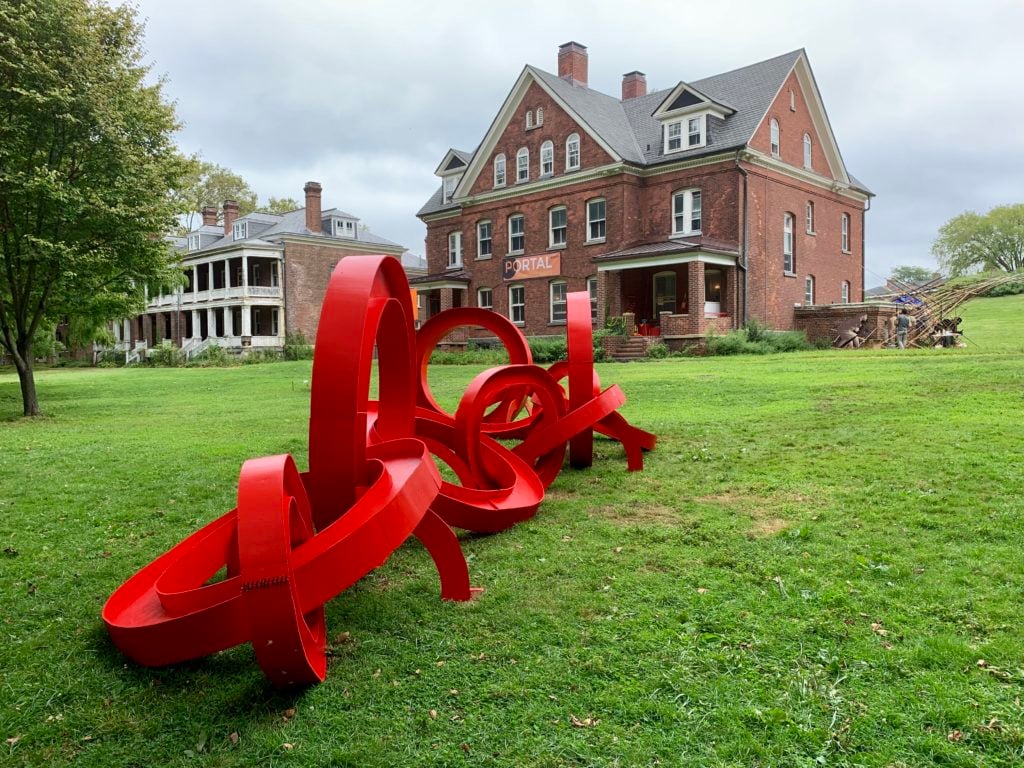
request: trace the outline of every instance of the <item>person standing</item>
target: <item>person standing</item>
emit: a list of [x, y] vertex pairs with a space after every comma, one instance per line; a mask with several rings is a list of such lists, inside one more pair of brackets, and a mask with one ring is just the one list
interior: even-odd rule
[[912, 320], [905, 307], [900, 312], [896, 320], [896, 332], [897, 346], [901, 349], [905, 349], [907, 340], [908, 333]]

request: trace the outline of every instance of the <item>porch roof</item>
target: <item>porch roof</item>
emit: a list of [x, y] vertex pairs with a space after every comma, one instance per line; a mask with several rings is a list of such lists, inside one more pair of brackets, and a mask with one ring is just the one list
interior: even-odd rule
[[734, 265], [739, 254], [738, 248], [730, 244], [703, 238], [692, 238], [663, 240], [631, 246], [627, 248], [593, 257], [592, 261], [598, 265], [599, 271], [612, 271], [697, 261], [720, 265]]
[[470, 282], [470, 277], [464, 269], [455, 269], [439, 273], [424, 275], [410, 279], [409, 283], [412, 288], [423, 290], [442, 288], [455, 288], [459, 289], [466, 288]]

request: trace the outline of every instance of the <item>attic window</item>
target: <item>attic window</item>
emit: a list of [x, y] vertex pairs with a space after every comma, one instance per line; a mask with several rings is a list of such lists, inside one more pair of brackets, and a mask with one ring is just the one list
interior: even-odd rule
[[447, 203], [451, 202], [453, 194], [460, 178], [459, 176], [446, 176], [443, 181], [443, 202]]
[[687, 117], [674, 121], [666, 123], [665, 134], [665, 153], [670, 153], [706, 146], [706, 114], [702, 113], [698, 115]]
[[543, 124], [544, 112], [542, 107], [538, 107], [536, 111], [536, 126], [540, 128]]
[[244, 240], [247, 236], [247, 222], [243, 221], [233, 223], [233, 240]]
[[525, 126], [526, 130], [531, 130], [534, 126], [534, 118], [532, 109], [526, 112]]
[[200, 234], [193, 234], [188, 237], [188, 251], [194, 251], [199, 250], [201, 241]]
[[354, 223], [352, 220], [338, 219], [334, 219], [334, 236], [341, 237], [353, 238], [355, 231]]

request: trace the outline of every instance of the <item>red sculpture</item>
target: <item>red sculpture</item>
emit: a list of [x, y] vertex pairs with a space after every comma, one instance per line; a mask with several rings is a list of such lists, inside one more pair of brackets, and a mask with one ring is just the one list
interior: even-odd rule
[[[602, 391], [593, 364], [589, 294], [568, 294], [568, 360], [545, 370], [532, 364], [527, 341], [512, 323], [491, 311], [467, 308], [442, 312], [414, 333], [410, 290], [400, 263], [388, 256], [345, 258], [334, 270], [323, 305], [313, 366], [309, 439], [309, 471], [301, 474], [288, 454], [249, 460], [241, 467], [236, 508], [199, 530], [131, 577], [107, 601], [102, 614], [114, 644], [131, 659], [148, 666], [172, 664], [251, 641], [258, 663], [273, 684], [283, 687], [321, 682], [326, 674], [324, 604], [381, 564], [412, 534], [426, 546], [440, 574], [442, 599], [468, 600], [474, 592], [458, 539], [448, 525], [483, 532], [499, 531], [534, 515], [548, 487], [561, 469], [567, 445], [572, 466], [591, 465], [593, 430], [623, 442], [630, 470], [642, 469], [642, 451], [654, 448], [654, 436], [629, 424], [615, 410], [626, 399], [617, 385]], [[443, 412], [430, 393], [426, 372], [432, 350], [448, 332], [466, 324], [491, 330], [507, 348], [511, 364], [484, 371], [471, 382], [454, 415]], [[434, 457], [452, 467], [461, 484], [442, 481]], [[368, 398], [375, 347], [379, 374], [377, 401]], [[498, 438], [522, 440], [510, 450]], [[568, 377], [568, 396], [558, 383]]]

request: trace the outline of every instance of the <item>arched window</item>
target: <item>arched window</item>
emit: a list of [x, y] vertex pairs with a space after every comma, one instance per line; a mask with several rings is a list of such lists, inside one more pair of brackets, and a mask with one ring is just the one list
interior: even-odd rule
[[566, 170], [574, 170], [580, 168], [580, 138], [578, 134], [572, 133], [566, 140]]
[[780, 133], [779, 124], [777, 120], [773, 118], [770, 123], [770, 131], [771, 155], [775, 158], [779, 158], [780, 154]]
[[534, 125], [533, 111], [529, 109], [526, 113], [525, 122], [525, 126], [527, 130], [533, 129]]
[[814, 223], [814, 204], [811, 200], [806, 203], [806, 212], [805, 216], [806, 220], [806, 230], [807, 234], [815, 234]]
[[499, 187], [504, 186], [506, 182], [506, 159], [504, 154], [498, 154], [494, 159], [494, 186]]
[[845, 304], [850, 303], [850, 285], [849, 281], [843, 281], [841, 285], [841, 303]]
[[815, 283], [813, 275], [808, 275], [805, 279], [805, 289], [804, 304], [809, 306], [815, 304]]
[[517, 182], [524, 182], [529, 180], [529, 152], [528, 148], [524, 147], [518, 150], [517, 155]]
[[841, 217], [841, 246], [844, 253], [850, 253], [850, 216], [844, 212]]
[[676, 273], [672, 271], [656, 273], [653, 277], [653, 304], [655, 319], [659, 318], [661, 312], [675, 313], [677, 305], [676, 288]]
[[549, 140], [541, 144], [540, 157], [540, 175], [543, 177], [553, 175], [553, 143]]
[[536, 126], [539, 127], [543, 126], [544, 112], [543, 107], [538, 107], [536, 111]]
[[784, 215], [783, 240], [784, 272], [789, 273], [795, 272], [794, 241], [794, 218], [792, 214], [787, 212]]
[[809, 134], [805, 133], [803, 137], [803, 164], [805, 169], [812, 169], [812, 141]]

